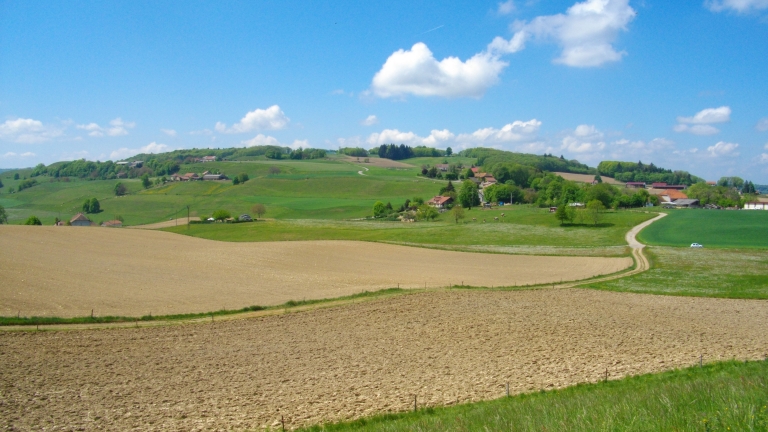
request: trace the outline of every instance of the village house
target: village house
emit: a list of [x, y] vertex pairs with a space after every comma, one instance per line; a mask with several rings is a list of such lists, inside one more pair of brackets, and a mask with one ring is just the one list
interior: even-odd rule
[[684, 185], [668, 185], [667, 183], [663, 182], [656, 182], [652, 183], [651, 187], [655, 189], [670, 189], [679, 190], [683, 190], [687, 187]]
[[448, 171], [449, 167], [449, 165], [447, 164], [436, 164], [435, 167], [437, 169], [443, 172], [444, 172]]
[[219, 180], [225, 180], [228, 178], [227, 177], [221, 174], [205, 174], [202, 179], [206, 181]]
[[643, 182], [627, 182], [625, 185], [626, 188], [637, 188], [635, 189], [645, 188], [646, 184]]
[[688, 199], [688, 196], [684, 193], [678, 190], [670, 189], [659, 194], [659, 196], [663, 202], [667, 202], [668, 203], [673, 202], [680, 199]]
[[748, 202], [744, 204], [744, 209], [747, 210], [768, 210], [768, 203], [762, 202]]
[[444, 208], [453, 201], [453, 198], [449, 196], [435, 196], [426, 203], [433, 207], [440, 209]]
[[82, 213], [78, 213], [71, 219], [70, 220], [70, 225], [73, 226], [91, 226], [91, 221]]
[[215, 162], [216, 160], [216, 156], [205, 156], [201, 158], [198, 160], [201, 162]]

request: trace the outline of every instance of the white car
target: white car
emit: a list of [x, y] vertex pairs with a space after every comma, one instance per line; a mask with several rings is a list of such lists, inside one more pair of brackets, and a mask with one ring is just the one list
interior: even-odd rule
[[690, 247], [693, 248], [703, 248], [703, 245], [702, 245], [698, 243], [692, 243]]

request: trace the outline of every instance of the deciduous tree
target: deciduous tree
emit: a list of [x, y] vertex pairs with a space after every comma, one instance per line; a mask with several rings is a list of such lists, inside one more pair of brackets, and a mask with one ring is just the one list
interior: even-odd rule
[[454, 219], [456, 224], [458, 224], [459, 220], [463, 219], [465, 218], [465, 214], [464, 209], [460, 206], [454, 206], [452, 210], [451, 211], [451, 215]]
[[264, 205], [260, 203], [259, 203], [252, 205], [251, 211], [255, 214], [257, 215], [257, 219], [259, 218], [266, 213], [266, 209]]
[[24, 225], [42, 225], [42, 223], [39, 218], [35, 217], [37, 216], [32, 215], [25, 221]]
[[602, 213], [606, 208], [601, 201], [595, 199], [587, 203], [586, 210], [589, 217], [592, 221], [594, 225], [597, 225], [599, 221], [602, 216]]
[[4, 224], [7, 223], [7, 215], [6, 211], [3, 206], [0, 206], [0, 224]]

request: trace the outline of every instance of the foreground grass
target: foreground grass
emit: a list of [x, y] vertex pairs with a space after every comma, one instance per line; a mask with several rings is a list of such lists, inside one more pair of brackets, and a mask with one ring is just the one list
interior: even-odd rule
[[390, 414], [344, 423], [310, 427], [307, 431], [346, 431], [350, 430], [371, 431], [480, 431], [497, 430], [520, 431], [646, 431], [650, 430], [667, 431], [767, 431], [768, 425], [768, 360], [745, 363], [732, 361], [655, 374], [651, 374], [594, 384], [583, 384], [560, 390], [527, 394], [490, 401], [440, 408], [427, 408], [414, 413]]
[[768, 299], [768, 251], [756, 249], [707, 249], [660, 247], [648, 247], [645, 252], [651, 264], [651, 269], [645, 272], [624, 278], [584, 286], [603, 290], [657, 294], [706, 297], [754, 299]]
[[[220, 241], [283, 241], [306, 240], [359, 240], [443, 247], [480, 245], [487, 246], [510, 246], [525, 245], [586, 248], [591, 247], [626, 246], [624, 236], [630, 228], [656, 215], [629, 211], [607, 212], [600, 225], [570, 225], [562, 226], [548, 210], [524, 206], [507, 206], [500, 209], [488, 210], [475, 209], [467, 212], [467, 219], [458, 224], [444, 220], [406, 224], [400, 222], [368, 221], [274, 220], [243, 224], [192, 224], [188, 230], [186, 226], [168, 228], [167, 231]], [[445, 214], [440, 218], [448, 218]]]
[[412, 290], [396, 288], [391, 288], [375, 291], [364, 291], [353, 295], [324, 299], [302, 300], [291, 300], [281, 305], [269, 306], [250, 306], [239, 309], [225, 309], [209, 312], [166, 315], [147, 315], [140, 317], [116, 316], [92, 316], [67, 318], [55, 317], [0, 317], [0, 326], [26, 326], [64, 324], [94, 324], [107, 323], [161, 321], [188, 320], [210, 317], [232, 315], [255, 311], [290, 309], [302, 306], [363, 298], [377, 297], [395, 295], [406, 294]]
[[648, 227], [639, 234], [638, 238], [641, 242], [651, 245], [689, 247], [691, 243], [698, 243], [703, 244], [705, 248], [747, 248], [768, 249], [768, 212], [762, 211], [736, 211], [693, 209], [669, 211], [669, 215]]

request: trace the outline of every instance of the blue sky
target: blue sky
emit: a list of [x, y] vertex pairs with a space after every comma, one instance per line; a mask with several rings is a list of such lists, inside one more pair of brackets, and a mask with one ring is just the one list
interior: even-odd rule
[[687, 2], [613, 0], [561, 1], [419, 1], [379, 3], [352, 1], [314, 2], [290, 1], [202, 2], [33, 2], [0, 0], [0, 167], [21, 167], [67, 159], [117, 160], [140, 152], [161, 152], [179, 148], [223, 147], [271, 144], [335, 149], [341, 146], [371, 147], [390, 142], [461, 149], [478, 145], [541, 154], [547, 152], [595, 165], [601, 160], [629, 160], [688, 170], [709, 180], [732, 174], [768, 185], [768, 0], [714, 0]]

